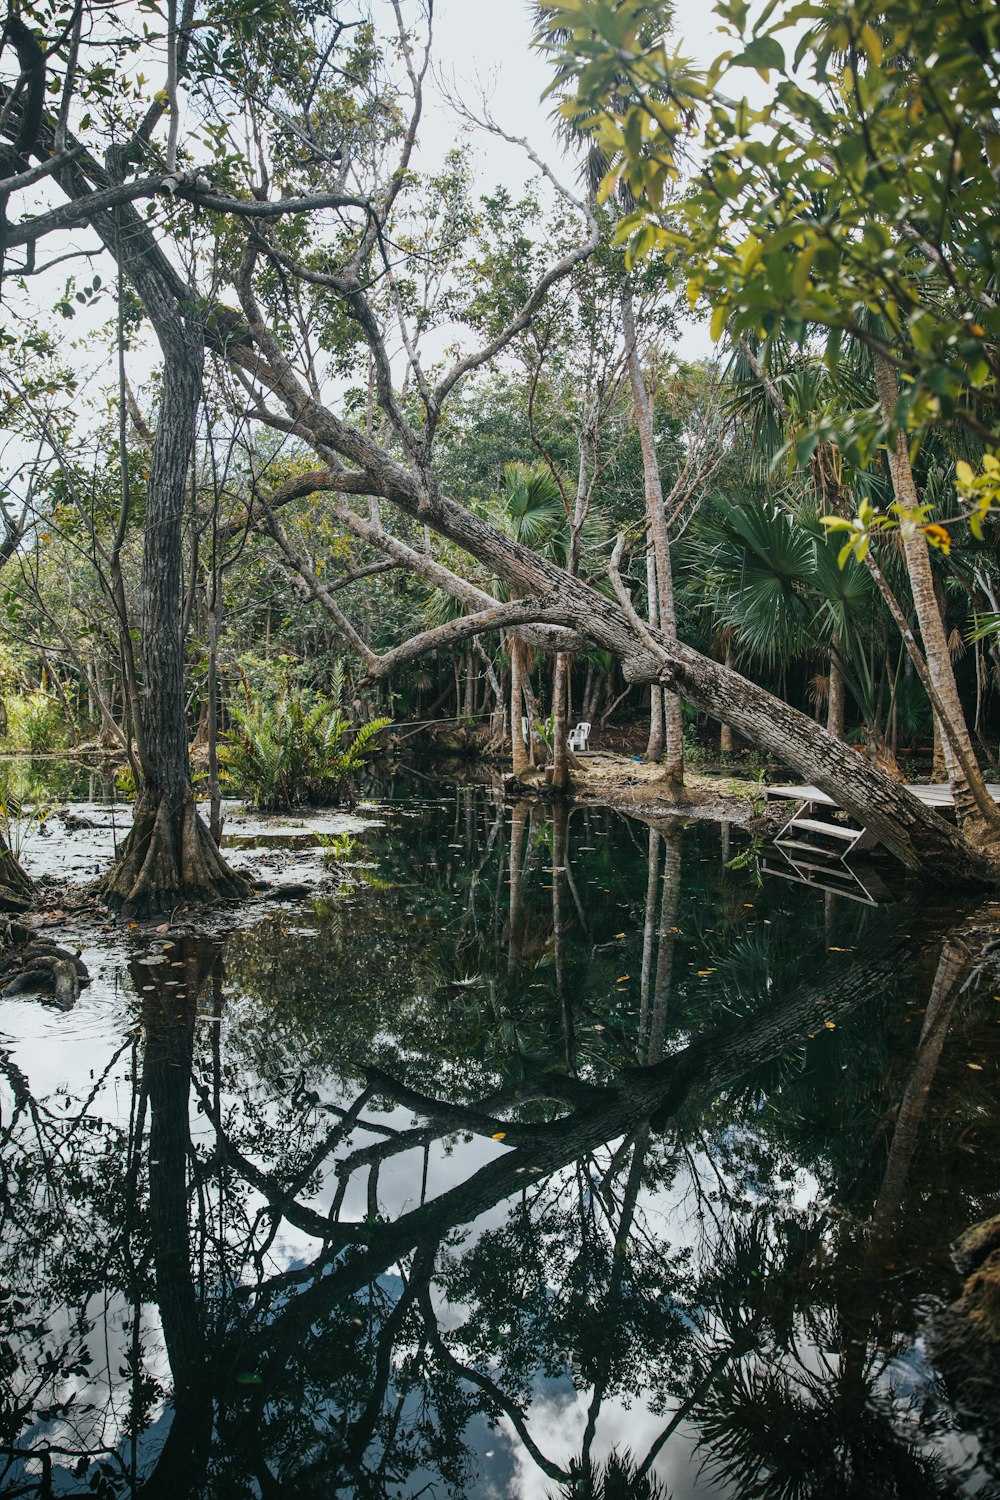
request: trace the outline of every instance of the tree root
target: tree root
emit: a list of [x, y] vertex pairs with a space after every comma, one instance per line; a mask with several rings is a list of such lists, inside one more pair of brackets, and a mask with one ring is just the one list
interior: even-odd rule
[[196, 808], [190, 787], [185, 789], [176, 803], [154, 791], [142, 792], [137, 800], [132, 828], [122, 847], [116, 863], [99, 884], [99, 891], [112, 909], [130, 917], [170, 911], [185, 904], [215, 904], [221, 901], [244, 900], [252, 894], [251, 882], [228, 866]]
[[11, 850], [4, 846], [0, 846], [0, 911], [17, 914], [28, 910], [34, 903], [36, 892], [34, 884], [22, 868]]

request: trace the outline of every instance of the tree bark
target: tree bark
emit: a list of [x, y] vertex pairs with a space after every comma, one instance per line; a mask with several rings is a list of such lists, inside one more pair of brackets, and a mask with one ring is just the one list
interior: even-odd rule
[[[940, 704], [940, 714], [950, 732], [941, 734], [959, 826], [972, 836], [1000, 835], [1000, 808], [988, 813], [993, 806], [979, 770], [958, 693], [946, 633], [936, 597], [927, 541], [921, 532], [914, 530], [908, 535], [905, 530], [900, 534], [928, 672]], [[916, 512], [919, 503], [904, 432], [897, 431], [886, 447], [896, 504], [908, 511]], [[898, 390], [896, 374], [885, 360], [876, 356], [875, 374], [883, 420], [889, 430], [894, 425]], [[966, 769], [958, 762], [960, 750]]]
[[567, 727], [566, 690], [567, 664], [571, 659], [566, 653], [557, 652], [553, 674], [553, 764], [551, 786], [554, 791], [566, 792], [570, 786]]
[[101, 888], [112, 908], [131, 914], [168, 910], [183, 904], [242, 898], [250, 893], [250, 883], [230, 869], [195, 807], [189, 769], [180, 614], [183, 515], [188, 467], [193, 450], [201, 391], [204, 333], [197, 326], [192, 329], [142, 268], [128, 268], [153, 320], [164, 359], [162, 398], [150, 465], [144, 534], [142, 615], [141, 776], [131, 830]]
[[827, 710], [827, 732], [835, 739], [843, 742], [845, 735], [845, 683], [839, 660], [840, 640], [838, 636], [834, 641], [829, 664], [829, 690]]
[[510, 725], [512, 752], [512, 767], [514, 778], [522, 780], [531, 769], [528, 737], [524, 736], [522, 722], [524, 717], [523, 672], [523, 643], [513, 634], [509, 639], [511, 670], [511, 696]]
[[[651, 763], [659, 762], [663, 756], [665, 747], [664, 730], [664, 695], [658, 684], [650, 684], [650, 723], [648, 740], [644, 758]], [[647, 615], [650, 625], [658, 625], [656, 567], [654, 552], [650, 544], [646, 552], [647, 592]]]
[[[627, 281], [622, 281], [621, 306], [634, 414], [642, 453], [647, 517], [653, 548], [657, 586], [657, 605], [660, 629], [668, 636], [676, 636], [676, 618], [668, 531], [649, 400], [639, 359], [631, 291]], [[668, 781], [677, 786], [683, 785], [684, 773], [683, 724], [680, 697], [668, 691], [663, 698], [664, 732]]]

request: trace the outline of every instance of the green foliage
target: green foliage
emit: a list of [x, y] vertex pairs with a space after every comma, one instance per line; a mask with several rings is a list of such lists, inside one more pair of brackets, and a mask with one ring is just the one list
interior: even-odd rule
[[42, 828], [47, 818], [54, 810], [51, 804], [33, 795], [34, 789], [29, 780], [22, 775], [5, 773], [0, 778], [0, 837], [16, 861], [20, 861], [25, 846], [32, 834]]
[[43, 691], [38, 690], [6, 699], [7, 721], [6, 741], [8, 748], [38, 754], [62, 748], [68, 743], [69, 731], [61, 703]]
[[392, 722], [386, 718], [375, 718], [354, 731], [339, 704], [322, 699], [311, 702], [301, 689], [289, 688], [271, 705], [249, 697], [246, 706], [232, 708], [237, 728], [223, 748], [226, 780], [241, 790], [256, 809], [283, 810], [302, 804], [320, 805], [353, 799], [351, 782], [374, 749], [375, 738]]
[[[751, 24], [745, 3], [716, 4], [728, 45], [703, 77], [692, 76], [664, 39], [670, 8], [640, 0], [545, 5], [549, 45], [555, 52], [563, 112], [598, 141], [613, 166], [603, 190], [629, 189], [637, 208], [619, 228], [634, 258], [663, 253], [686, 271], [691, 305], [705, 299], [712, 310], [712, 335], [801, 343], [818, 334], [830, 369], [838, 367], [850, 339], [858, 339], [895, 366], [901, 387], [894, 422], [914, 435], [955, 424], [989, 445], [996, 435], [995, 363], [1000, 324], [994, 293], [1000, 254], [1000, 145], [995, 116], [1000, 13], [995, 6], [965, 6], [962, 0], [768, 4]], [[884, 434], [882, 414], [874, 405], [829, 434], [857, 464], [866, 464]], [[664, 191], [693, 145], [699, 162], [683, 199], [667, 204]], [[765, 104], [755, 109], [744, 91], [755, 73], [770, 85]], [[782, 44], [797, 36], [794, 56]], [[970, 503], [983, 501], [988, 481]]]

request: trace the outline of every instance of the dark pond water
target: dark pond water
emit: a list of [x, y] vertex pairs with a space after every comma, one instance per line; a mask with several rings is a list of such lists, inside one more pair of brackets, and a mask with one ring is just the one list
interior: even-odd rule
[[353, 887], [206, 941], [172, 928], [90, 937], [94, 983], [71, 1013], [1, 1001], [0, 1493], [7, 1496], [388, 1497], [857, 1497], [989, 1496], [998, 1493], [997, 1397], [941, 1333], [943, 1311], [962, 1291], [948, 1245], [964, 1228], [1000, 1210], [999, 985], [969, 978], [967, 913], [930, 910], [911, 894], [873, 906], [759, 874], [743, 843], [713, 825], [661, 832], [608, 812], [503, 806], [484, 787], [383, 802], [342, 862], [357, 865]]

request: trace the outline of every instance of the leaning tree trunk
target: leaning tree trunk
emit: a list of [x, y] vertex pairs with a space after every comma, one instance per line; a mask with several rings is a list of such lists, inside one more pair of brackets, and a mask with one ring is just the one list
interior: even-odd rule
[[164, 359], [162, 399], [152, 454], [147, 494], [142, 581], [142, 734], [141, 777], [131, 830], [103, 884], [103, 894], [114, 909], [133, 914], [169, 910], [186, 903], [240, 898], [250, 893], [250, 883], [230, 869], [196, 809], [190, 778], [184, 694], [180, 612], [183, 513], [187, 472], [193, 449], [202, 378], [203, 334], [189, 331], [175, 309], [172, 316], [153, 317]]
[[[665, 635], [676, 636], [676, 616], [668, 531], [649, 400], [639, 359], [631, 291], [627, 282], [623, 280], [620, 297], [634, 414], [642, 453], [647, 516], [655, 560], [659, 625]], [[683, 786], [684, 772], [683, 724], [680, 696], [668, 691], [663, 694], [664, 732], [668, 782]]]
[[[978, 767], [959, 697], [945, 627], [937, 601], [926, 539], [917, 529], [910, 534], [900, 533], [927, 667], [941, 710], [943, 745], [959, 824], [968, 834], [1000, 833], [1000, 808], [989, 814], [993, 805]], [[901, 431], [886, 447], [896, 503], [912, 514], [919, 504], [905, 436]], [[887, 361], [876, 356], [875, 373], [883, 419], [887, 426], [894, 424], [899, 382]]]

